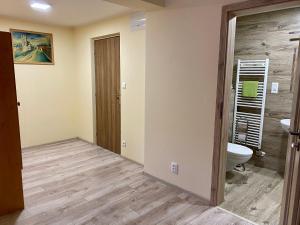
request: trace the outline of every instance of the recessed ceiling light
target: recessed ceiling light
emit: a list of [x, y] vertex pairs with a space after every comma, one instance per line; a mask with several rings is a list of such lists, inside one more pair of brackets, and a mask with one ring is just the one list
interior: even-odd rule
[[38, 10], [46, 11], [51, 9], [51, 5], [44, 3], [36, 3], [38, 2], [34, 3], [30, 4], [30, 5], [33, 9]]

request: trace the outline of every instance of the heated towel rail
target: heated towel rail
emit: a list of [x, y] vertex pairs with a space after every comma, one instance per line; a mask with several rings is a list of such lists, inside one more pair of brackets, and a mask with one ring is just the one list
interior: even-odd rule
[[[269, 65], [269, 59], [264, 60], [238, 60], [238, 64], [236, 81], [235, 100], [234, 116], [233, 125], [233, 131], [232, 142], [234, 143], [241, 144], [261, 149], [263, 127], [266, 95], [268, 75]], [[258, 81], [257, 97], [243, 97], [243, 81]], [[238, 122], [243, 122], [248, 124], [247, 130], [245, 134], [240, 134], [238, 127]], [[242, 135], [246, 135], [246, 140], [241, 140]]]

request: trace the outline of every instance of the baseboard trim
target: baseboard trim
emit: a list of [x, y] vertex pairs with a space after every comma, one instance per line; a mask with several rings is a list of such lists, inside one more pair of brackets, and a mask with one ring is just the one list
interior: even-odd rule
[[[134, 163], [140, 165], [144, 167], [144, 166], [143, 164], [129, 158], [127, 158], [127, 157], [120, 154], [117, 154], [113, 152], [112, 153], [117, 155], [124, 159], [125, 159]], [[81, 138], [76, 138], [78, 139], [85, 142], [98, 147], [105, 150], [110, 151], [108, 150], [103, 148], [94, 143], [87, 141]]]
[[101, 147], [97, 145], [93, 142], [91, 142], [79, 137], [76, 138], [76, 139], [90, 144], [96, 146], [98, 146], [100, 149]]
[[171, 186], [182, 191], [187, 193], [191, 195], [197, 197], [195, 198], [199, 198], [202, 203], [208, 206], [212, 206], [210, 204], [210, 200], [206, 199], [201, 196], [199, 196], [199, 195], [187, 190], [180, 187], [176, 185], [170, 183], [166, 181], [152, 175], [144, 171], [143, 174], [151, 178], [161, 182], [169, 186]]
[[143, 164], [129, 158], [125, 156], [121, 155], [120, 156], [120, 157], [126, 160], [130, 161], [143, 167], [145, 166]]
[[42, 144], [30, 146], [22, 148], [22, 150], [37, 148], [49, 145], [62, 144], [60, 143], [68, 142], [74, 140], [79, 140], [81, 139], [77, 137], [73, 137], [75, 138], [72, 138], [61, 140], [50, 142]]

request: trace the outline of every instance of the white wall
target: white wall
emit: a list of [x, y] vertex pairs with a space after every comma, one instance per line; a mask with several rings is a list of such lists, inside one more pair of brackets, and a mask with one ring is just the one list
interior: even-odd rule
[[126, 140], [127, 144], [127, 148], [122, 147], [121, 154], [135, 161], [142, 163], [144, 162], [144, 115], [145, 107], [144, 103], [145, 93], [145, 30], [132, 32], [130, 29], [130, 17], [126, 16], [120, 18], [104, 21], [75, 29], [76, 62], [76, 66], [78, 82], [78, 96], [80, 129], [78, 135], [80, 137], [91, 142], [94, 142], [95, 132], [95, 122], [93, 117], [94, 113], [94, 89], [93, 85], [94, 77], [92, 63], [92, 39], [103, 36], [116, 33], [120, 33], [121, 55], [121, 82], [127, 82], [127, 90], [121, 90], [121, 132], [122, 140]]
[[70, 138], [77, 136], [77, 113], [75, 93], [77, 85], [74, 72], [74, 52], [73, 33], [71, 29], [51, 26], [39, 25], [0, 17], [0, 31], [9, 31], [10, 28], [43, 32], [52, 33], [54, 40], [54, 51], [55, 65], [27, 65], [15, 64], [15, 70], [18, 100], [21, 102], [21, 107], [19, 107], [19, 113], [21, 137], [22, 147], [27, 147]]
[[[168, 0], [166, 9], [147, 13], [146, 50], [146, 84], [145, 147], [145, 172], [195, 193], [208, 200], [210, 199], [211, 185], [214, 127], [216, 94], [218, 67], [219, 35], [221, 20], [221, 11], [222, 5], [230, 4], [230, 0], [199, 1], [195, 0]], [[179, 162], [179, 176], [170, 174], [170, 165], [171, 161]]]

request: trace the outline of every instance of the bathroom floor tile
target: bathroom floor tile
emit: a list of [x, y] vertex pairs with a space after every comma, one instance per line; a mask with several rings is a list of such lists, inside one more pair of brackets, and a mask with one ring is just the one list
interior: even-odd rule
[[275, 225], [279, 224], [280, 211], [280, 207], [284, 181], [282, 176], [275, 171], [269, 169], [257, 167], [251, 164], [246, 164], [246, 168], [245, 172], [233, 171], [226, 173], [225, 196], [225, 202], [220, 206], [223, 208], [241, 216], [258, 224], [265, 225]]

